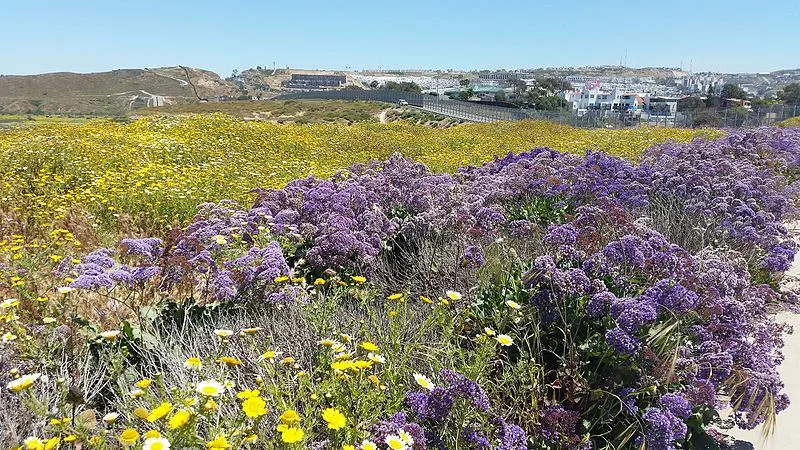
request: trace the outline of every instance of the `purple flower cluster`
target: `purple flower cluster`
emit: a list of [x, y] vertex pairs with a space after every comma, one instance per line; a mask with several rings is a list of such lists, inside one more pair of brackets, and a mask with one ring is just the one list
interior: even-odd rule
[[541, 410], [540, 415], [541, 427], [539, 431], [540, 437], [549, 444], [559, 447], [576, 449], [581, 441], [577, 431], [578, 424], [580, 420], [580, 412], [568, 410], [559, 405], [547, 405]]
[[648, 449], [663, 450], [672, 450], [676, 449], [675, 442], [685, 439], [687, 431], [687, 426], [682, 419], [672, 413], [669, 409], [655, 408], [649, 408], [642, 416], [646, 423], [646, 430], [645, 439]]
[[477, 409], [484, 412], [488, 411], [490, 407], [488, 396], [483, 389], [475, 382], [454, 371], [444, 368], [440, 373], [441, 378], [448, 385], [444, 387], [438, 386], [429, 392], [409, 392], [406, 397], [407, 403], [411, 411], [422, 420], [440, 422], [448, 417], [454, 405], [454, 401], [459, 398], [467, 400]]

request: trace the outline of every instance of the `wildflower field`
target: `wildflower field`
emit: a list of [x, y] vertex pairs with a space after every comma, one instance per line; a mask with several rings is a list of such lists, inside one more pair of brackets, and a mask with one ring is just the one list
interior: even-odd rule
[[797, 219], [800, 129], [766, 128], [716, 133], [666, 129], [580, 130], [543, 123], [501, 123], [433, 129], [402, 124], [280, 125], [203, 115], [13, 129], [0, 132], [0, 172], [3, 184], [0, 256], [0, 442], [4, 448], [409, 450], [440, 449], [715, 449], [727, 443], [719, 411], [730, 407], [736, 427], [769, 426], [789, 404], [778, 371], [785, 328], [769, 312], [795, 305], [798, 296], [782, 282], [795, 255], [794, 237], [785, 225]]

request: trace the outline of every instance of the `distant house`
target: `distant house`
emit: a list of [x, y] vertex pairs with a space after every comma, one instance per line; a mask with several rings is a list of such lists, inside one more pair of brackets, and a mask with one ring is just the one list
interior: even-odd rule
[[290, 79], [284, 83], [284, 87], [297, 88], [320, 88], [341, 87], [346, 84], [346, 75], [330, 75], [308, 74], [292, 74]]
[[751, 109], [751, 103], [749, 100], [743, 99], [731, 98], [727, 98], [722, 100], [725, 107], [742, 107], [747, 109]]

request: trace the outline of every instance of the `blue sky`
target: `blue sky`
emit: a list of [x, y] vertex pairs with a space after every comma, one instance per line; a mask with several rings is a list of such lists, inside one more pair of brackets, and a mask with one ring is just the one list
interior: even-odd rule
[[73, 0], [0, 0], [1, 33], [0, 74], [28, 74], [61, 71], [89, 72], [115, 69], [185, 65], [210, 69], [224, 76], [256, 65], [316, 69], [428, 68], [441, 69], [488, 69], [619, 64], [622, 58], [631, 67], [660, 66], [689, 68], [690, 60], [694, 71], [750, 72], [800, 67], [800, 4], [798, 0], [751, 1], [732, 0], [612, 1], [462, 0], [371, 0], [289, 0], [237, 1], [173, 0], [85, 1]]

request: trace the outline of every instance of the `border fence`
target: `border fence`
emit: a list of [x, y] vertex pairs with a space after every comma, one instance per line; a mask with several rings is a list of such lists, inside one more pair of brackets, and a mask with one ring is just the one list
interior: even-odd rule
[[705, 127], [742, 128], [771, 125], [783, 120], [800, 115], [800, 105], [769, 105], [750, 109], [738, 108], [708, 108], [678, 112], [671, 115], [664, 115], [646, 111], [635, 111], [589, 110], [580, 115], [568, 110], [548, 111], [489, 105], [479, 103], [447, 99], [432, 95], [395, 90], [322, 90], [288, 93], [275, 97], [276, 100], [305, 99], [351, 100], [376, 101], [396, 104], [402, 99], [410, 105], [431, 112], [473, 122], [490, 122], [506, 120], [545, 120], [583, 128], [632, 127], [643, 125], [686, 128]]

